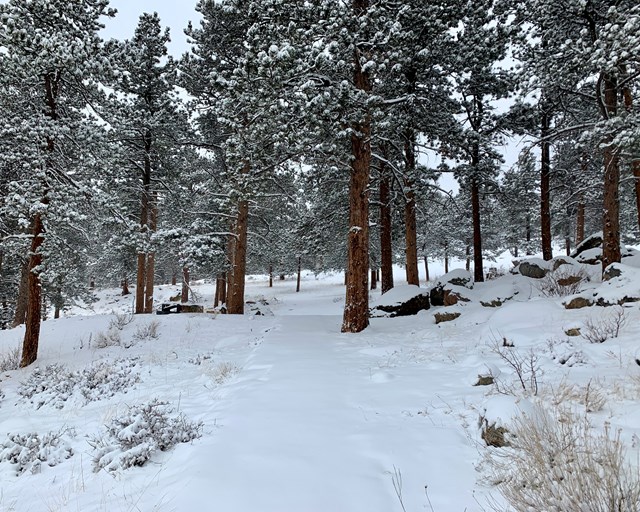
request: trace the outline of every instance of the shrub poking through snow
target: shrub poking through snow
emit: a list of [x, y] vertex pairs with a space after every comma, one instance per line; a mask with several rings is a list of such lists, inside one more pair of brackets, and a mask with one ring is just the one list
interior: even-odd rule
[[63, 429], [57, 432], [50, 432], [42, 436], [36, 433], [21, 434], [23, 433], [9, 434], [7, 438], [0, 446], [0, 462], [8, 462], [15, 466], [16, 474], [20, 475], [28, 471], [34, 474], [40, 472], [43, 464], [52, 467], [73, 456], [73, 451], [68, 442], [68, 436], [74, 437], [75, 433], [67, 429]]
[[189, 422], [182, 413], [175, 415], [167, 402], [155, 399], [145, 404], [129, 408], [125, 413], [113, 419], [106, 427], [106, 433], [102, 436], [93, 438], [89, 442], [92, 447], [97, 450], [94, 460], [94, 471], [104, 469], [110, 472], [114, 472], [136, 466], [143, 466], [157, 450], [166, 451], [179, 443], [186, 443], [202, 436], [203, 422]]
[[138, 340], [145, 340], [156, 339], [160, 336], [159, 329], [160, 323], [154, 320], [146, 324], [140, 325], [135, 329], [134, 338]]
[[16, 348], [0, 355], [0, 372], [5, 372], [19, 369], [20, 357], [20, 348]]
[[581, 289], [584, 283], [589, 281], [589, 275], [583, 268], [572, 265], [562, 265], [557, 270], [548, 273], [536, 283], [537, 290], [544, 296], [549, 297], [564, 297], [570, 295], [577, 294]]
[[20, 386], [18, 390], [19, 395], [33, 404], [38, 409], [44, 405], [48, 405], [60, 409], [74, 396], [81, 400], [84, 404], [111, 397], [120, 392], [126, 393], [134, 384], [140, 381], [140, 376], [134, 369], [137, 364], [137, 359], [121, 359], [113, 361], [99, 361], [80, 371], [69, 371], [64, 365], [58, 364], [49, 365], [43, 369], [38, 366]]
[[105, 332], [100, 332], [96, 334], [94, 344], [95, 348], [101, 349], [106, 348], [112, 346], [119, 346], [121, 343], [121, 336], [120, 331], [116, 328], [111, 328]]
[[599, 319], [590, 318], [586, 321], [584, 329], [581, 332], [581, 336], [591, 343], [602, 343], [609, 339], [618, 337], [621, 329], [625, 326], [626, 322], [625, 309], [621, 306], [616, 306], [611, 313], [607, 312], [607, 314]]
[[516, 512], [529, 512], [533, 510], [542, 510], [550, 512], [580, 511], [599, 512], [635, 512], [640, 510], [640, 475], [637, 468], [633, 468], [626, 459], [624, 447], [618, 432], [614, 433], [607, 427], [601, 432], [594, 431], [586, 419], [573, 418], [569, 421], [561, 421], [539, 407], [532, 416], [524, 416], [516, 419], [511, 440], [513, 448], [494, 453], [492, 460], [499, 489], [507, 501]]

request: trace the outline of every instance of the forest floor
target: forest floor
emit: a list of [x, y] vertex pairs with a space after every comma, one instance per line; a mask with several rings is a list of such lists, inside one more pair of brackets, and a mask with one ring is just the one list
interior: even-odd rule
[[[561, 399], [580, 407], [580, 388], [600, 397], [597, 407], [583, 407], [592, 429], [616, 431], [632, 453], [640, 435], [640, 366], [636, 363], [640, 325], [640, 307], [633, 303], [624, 308], [619, 337], [599, 343], [565, 335], [568, 329], [611, 319], [614, 308], [564, 309], [561, 298], [542, 298], [526, 277], [509, 275], [475, 286], [479, 294], [517, 286], [521, 292], [501, 307], [484, 307], [475, 301], [452, 307], [462, 315], [454, 321], [434, 324], [435, 307], [408, 318], [372, 318], [370, 327], [358, 334], [340, 334], [344, 293], [341, 275], [305, 275], [298, 294], [293, 280], [276, 281], [271, 289], [263, 276], [248, 279], [247, 294], [262, 315], [229, 316], [208, 314], [129, 315], [132, 297], [120, 297], [115, 290], [101, 290], [91, 309], [73, 308], [65, 318], [43, 322], [39, 359], [33, 367], [0, 372], [0, 465], [0, 511], [129, 511], [338, 512], [489, 511], [505, 503], [495, 487], [488, 456], [504, 448], [488, 448], [481, 438], [480, 417], [508, 424], [511, 419], [504, 398], [552, 407]], [[504, 356], [503, 339], [516, 346], [509, 349], [523, 362], [535, 354], [535, 368], [522, 385], [517, 372]], [[22, 339], [23, 330], [0, 331], [0, 359], [6, 360]], [[211, 301], [213, 286], [200, 282], [193, 287], [203, 304]], [[475, 386], [479, 374], [500, 375], [499, 385]], [[155, 290], [158, 302], [176, 294], [178, 287], [160, 286]]]

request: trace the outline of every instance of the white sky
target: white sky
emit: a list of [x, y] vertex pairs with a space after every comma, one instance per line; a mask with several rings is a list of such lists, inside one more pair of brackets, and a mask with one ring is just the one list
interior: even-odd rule
[[162, 25], [170, 28], [171, 40], [169, 51], [174, 57], [178, 57], [189, 49], [183, 31], [191, 19], [195, 25], [201, 16], [194, 10], [198, 0], [110, 0], [110, 7], [117, 9], [118, 13], [114, 19], [106, 20], [106, 28], [103, 33], [105, 38], [128, 39], [132, 37], [140, 15], [145, 12], [158, 12]]

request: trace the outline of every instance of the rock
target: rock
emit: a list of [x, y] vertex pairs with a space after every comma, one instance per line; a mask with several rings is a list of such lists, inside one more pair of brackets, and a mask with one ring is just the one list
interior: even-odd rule
[[549, 271], [544, 260], [534, 259], [523, 261], [518, 267], [518, 272], [522, 275], [526, 277], [537, 279], [543, 278]]
[[482, 428], [481, 433], [481, 437], [485, 442], [489, 446], [498, 447], [502, 447], [509, 446], [509, 442], [505, 439], [505, 435], [509, 432], [506, 428], [500, 426], [485, 424]]
[[495, 381], [494, 377], [490, 375], [487, 375], [483, 376], [478, 376], [478, 381], [473, 385], [476, 386], [483, 386], [492, 385]]
[[603, 239], [603, 235], [601, 231], [588, 237], [581, 242], [574, 250], [570, 255], [574, 259], [586, 251], [602, 247]]
[[181, 304], [180, 311], [182, 313], [203, 313], [205, 308], [201, 305], [185, 304]]
[[170, 296], [169, 301], [173, 302], [177, 302], [181, 301], [181, 297], [182, 297], [181, 293], [178, 294], [174, 296]]
[[558, 256], [553, 258], [550, 262], [551, 270], [556, 271], [560, 266], [565, 265], [574, 265], [577, 263], [573, 258], [565, 256]]
[[558, 278], [557, 281], [558, 285], [562, 286], [564, 287], [573, 285], [579, 283], [583, 281], [583, 277], [582, 276], [574, 275], [569, 275], [569, 276]]
[[622, 268], [615, 263], [613, 263], [606, 268], [603, 274], [603, 281], [607, 281], [613, 278], [619, 277], [621, 276], [623, 272]]
[[580, 328], [570, 328], [565, 331], [565, 333], [566, 335], [572, 337], [580, 336], [581, 335], [581, 331]]
[[494, 299], [490, 301], [480, 301], [481, 305], [484, 307], [500, 307], [503, 305], [503, 301], [499, 299]]
[[457, 312], [439, 312], [434, 315], [436, 325], [437, 324], [444, 322], [455, 320], [456, 318], [460, 317], [461, 313]]
[[593, 301], [587, 298], [578, 296], [563, 304], [566, 309], [580, 309], [585, 307], [589, 307], [594, 305]]
[[[377, 305], [371, 308], [371, 316], [386, 316], [391, 317], [415, 315], [420, 311], [430, 309], [429, 293], [426, 289], [422, 289], [414, 285], [397, 286], [381, 296]], [[386, 315], [377, 315], [376, 312], [381, 312]]]
[[446, 274], [437, 280], [430, 291], [430, 296], [431, 304], [435, 306], [448, 306], [453, 305], [461, 301], [469, 301], [464, 294], [464, 288], [473, 289], [473, 278], [469, 272], [461, 269], [456, 269]]

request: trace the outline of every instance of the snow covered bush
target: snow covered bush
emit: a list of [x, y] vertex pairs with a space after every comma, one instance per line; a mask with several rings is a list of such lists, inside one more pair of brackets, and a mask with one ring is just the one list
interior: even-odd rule
[[134, 315], [131, 313], [121, 313], [113, 312], [113, 317], [110, 321], [109, 326], [109, 330], [115, 330], [122, 331], [126, 325], [130, 324], [134, 319]]
[[584, 283], [590, 280], [588, 273], [583, 268], [572, 265], [561, 265], [557, 270], [548, 273], [536, 283], [537, 290], [544, 296], [549, 297], [563, 297], [580, 292]]
[[30, 401], [38, 409], [44, 405], [48, 405], [60, 409], [73, 397], [77, 397], [83, 404], [111, 397], [120, 392], [125, 393], [136, 383], [140, 381], [140, 376], [134, 369], [138, 362], [137, 358], [131, 359], [121, 359], [113, 361], [99, 361], [80, 371], [70, 371], [62, 364], [55, 364], [49, 365], [44, 368], [37, 367], [26, 380], [19, 386], [18, 393], [23, 399]]
[[52, 467], [73, 456], [73, 451], [68, 442], [68, 437], [74, 437], [76, 433], [67, 429], [63, 429], [57, 432], [50, 432], [40, 437], [38, 433], [18, 434], [9, 434], [7, 438], [0, 446], [0, 462], [8, 462], [14, 465], [17, 476], [29, 471], [33, 474], [40, 472], [43, 463]]
[[137, 327], [133, 337], [138, 340], [144, 340], [157, 339], [160, 335], [159, 330], [160, 323], [154, 320], [146, 324], [141, 325]]
[[20, 357], [20, 348], [16, 348], [0, 355], [0, 372], [10, 371], [19, 369]]
[[201, 437], [203, 424], [188, 421], [183, 414], [173, 415], [173, 410], [167, 402], [155, 399], [145, 404], [129, 408], [124, 414], [114, 418], [106, 428], [104, 435], [91, 439], [90, 444], [97, 452], [94, 458], [94, 468], [96, 472], [102, 469], [112, 472], [136, 466], [143, 466], [157, 450], [164, 451], [168, 450], [179, 443], [185, 443]]
[[119, 330], [115, 328], [111, 328], [106, 332], [100, 332], [96, 334], [94, 345], [96, 348], [101, 349], [106, 348], [112, 346], [119, 346], [121, 343], [121, 335]]
[[615, 306], [612, 311], [597, 319], [593, 317], [589, 317], [586, 322], [583, 332], [581, 334], [585, 339], [591, 343], [602, 343], [609, 339], [618, 337], [621, 330], [626, 323], [625, 309], [621, 306]]
[[516, 512], [544, 511], [549, 512], [583, 511], [594, 512], [635, 512], [640, 509], [640, 475], [637, 467], [632, 467], [626, 459], [625, 448], [621, 442], [619, 432], [613, 433], [606, 425], [604, 431], [595, 432], [585, 417], [560, 420], [548, 411], [538, 407], [534, 414], [516, 419], [510, 448], [492, 451], [492, 460], [499, 491]]
[[220, 362], [214, 366], [206, 372], [217, 385], [221, 385], [230, 379], [240, 371], [240, 367], [230, 362]]

